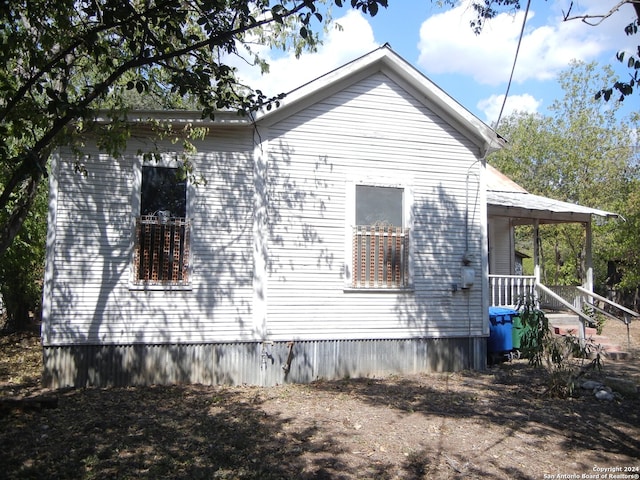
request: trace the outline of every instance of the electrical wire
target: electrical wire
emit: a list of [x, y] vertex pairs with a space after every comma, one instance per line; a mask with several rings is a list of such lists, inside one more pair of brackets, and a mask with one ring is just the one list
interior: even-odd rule
[[520, 48], [522, 41], [525, 27], [530, 7], [531, 1], [532, 0], [528, 0], [519, 37], [516, 51], [507, 87], [501, 108], [498, 118], [493, 129], [497, 131], [499, 123], [502, 117], [503, 113], [510, 90], [513, 78], [515, 68], [516, 64], [519, 54]]

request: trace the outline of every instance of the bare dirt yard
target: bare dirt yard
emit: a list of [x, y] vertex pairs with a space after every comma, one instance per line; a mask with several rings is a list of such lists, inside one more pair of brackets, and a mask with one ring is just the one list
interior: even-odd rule
[[[591, 392], [578, 388], [573, 397], [560, 399], [548, 395], [549, 378], [542, 370], [534, 370], [523, 360], [502, 364], [486, 371], [414, 375], [318, 382], [306, 385], [283, 385], [271, 388], [186, 385], [47, 391], [39, 387], [40, 363], [39, 338], [28, 333], [0, 337], [0, 479], [89, 479], [115, 478], [160, 479], [385, 479], [496, 478], [501, 479], [640, 478], [640, 399], [638, 393], [625, 387], [613, 401], [598, 401]], [[606, 383], [620, 377], [639, 384], [640, 323], [631, 327], [634, 359], [623, 362], [606, 361], [602, 372], [589, 374]], [[626, 345], [626, 329], [622, 323], [606, 325], [604, 333]]]

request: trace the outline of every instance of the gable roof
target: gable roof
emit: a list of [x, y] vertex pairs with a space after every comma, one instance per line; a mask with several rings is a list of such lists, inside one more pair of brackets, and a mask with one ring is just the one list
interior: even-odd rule
[[379, 72], [383, 73], [408, 91], [418, 100], [480, 147], [482, 155], [503, 148], [505, 142], [498, 134], [392, 50], [389, 44], [384, 45], [289, 92], [280, 103], [280, 107], [266, 112], [260, 112], [256, 117], [256, 121], [262, 124], [270, 125], [350, 85]]
[[[503, 147], [506, 142], [496, 132], [456, 101], [414, 67], [393, 51], [389, 45], [386, 44], [289, 92], [280, 102], [279, 107], [257, 112], [252, 118], [239, 116], [236, 112], [226, 111], [215, 112], [215, 119], [203, 118], [200, 111], [168, 110], [134, 110], [127, 114], [127, 121], [141, 125], [149, 123], [151, 119], [178, 125], [213, 126], [229, 127], [248, 126], [254, 123], [269, 126], [347, 87], [376, 73], [381, 72], [400, 85], [424, 105], [468, 138], [479, 147], [480, 155], [484, 156]], [[98, 122], [110, 123], [109, 119], [99, 115]]]
[[607, 218], [620, 216], [618, 214], [532, 194], [487, 163], [486, 168], [487, 205], [489, 215], [504, 216], [516, 219], [516, 223], [529, 224], [535, 219], [542, 223], [588, 222], [593, 215]]

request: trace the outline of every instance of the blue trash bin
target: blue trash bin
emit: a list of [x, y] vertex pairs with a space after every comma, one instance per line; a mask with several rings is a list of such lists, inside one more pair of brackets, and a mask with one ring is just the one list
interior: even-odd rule
[[487, 346], [488, 353], [494, 358], [502, 354], [509, 354], [513, 349], [513, 319], [518, 313], [517, 311], [509, 308], [499, 307], [489, 307], [490, 333]]

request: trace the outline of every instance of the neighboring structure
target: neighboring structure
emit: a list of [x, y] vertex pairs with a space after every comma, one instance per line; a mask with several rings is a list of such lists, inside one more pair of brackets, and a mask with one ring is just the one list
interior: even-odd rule
[[201, 120], [195, 112], [148, 112], [130, 120], [144, 132], [146, 117], [180, 126], [190, 123], [210, 129], [191, 160], [196, 173], [207, 181], [198, 187], [176, 177], [175, 144], [165, 143], [166, 157], [161, 163], [143, 163], [138, 152], [152, 147], [136, 134], [120, 159], [93, 150], [86, 162], [86, 177], [75, 172], [73, 156], [61, 151], [55, 157], [52, 169], [42, 334], [46, 385], [54, 386], [171, 383], [245, 383], [266, 385], [326, 378], [485, 367], [489, 296], [487, 244], [487, 202], [484, 184], [484, 157], [504, 144], [494, 132], [385, 46], [290, 93], [279, 108], [258, 115], [253, 121], [222, 113], [213, 121]]
[[530, 258], [530, 256], [522, 252], [515, 250], [514, 255], [515, 255], [514, 274], [517, 275], [524, 275], [524, 264], [523, 262], [525, 258]]

